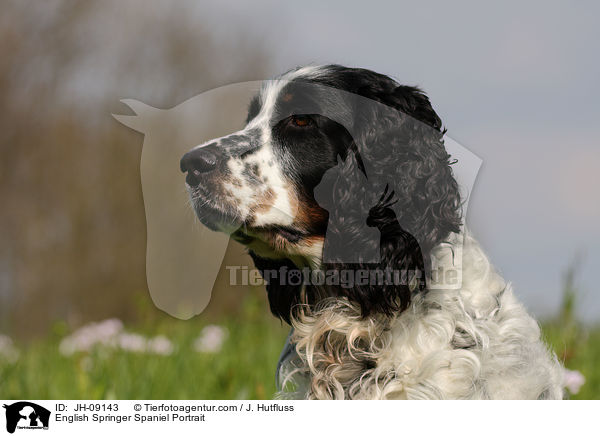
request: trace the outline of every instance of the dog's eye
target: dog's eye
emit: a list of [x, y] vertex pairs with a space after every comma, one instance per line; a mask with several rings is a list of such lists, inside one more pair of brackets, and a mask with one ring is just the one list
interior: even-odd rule
[[305, 127], [310, 125], [312, 121], [313, 120], [309, 117], [311, 116], [303, 115], [293, 115], [291, 118], [292, 123], [296, 126], [301, 127]]

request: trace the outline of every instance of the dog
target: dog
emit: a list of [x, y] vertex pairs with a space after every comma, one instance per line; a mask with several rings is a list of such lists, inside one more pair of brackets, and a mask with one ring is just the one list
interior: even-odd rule
[[[516, 299], [510, 285], [498, 274], [472, 234], [463, 226], [462, 196], [451, 166], [455, 163], [444, 146], [444, 129], [426, 94], [416, 87], [401, 85], [389, 77], [366, 69], [329, 65], [298, 68], [264, 84], [250, 103], [244, 129], [199, 145], [184, 155], [180, 162], [193, 207], [200, 221], [212, 230], [225, 232], [245, 246], [264, 278], [271, 312], [292, 327], [278, 365], [279, 398], [327, 399], [562, 399], [562, 367], [542, 340], [539, 325]], [[458, 262], [461, 274], [451, 283], [435, 281], [432, 271], [441, 265], [452, 267]]]

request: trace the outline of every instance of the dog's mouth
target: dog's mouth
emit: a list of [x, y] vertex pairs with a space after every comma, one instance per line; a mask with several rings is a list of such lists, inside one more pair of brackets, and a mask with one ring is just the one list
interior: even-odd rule
[[288, 242], [293, 244], [297, 243], [309, 235], [306, 232], [292, 227], [286, 226], [271, 225], [260, 227], [255, 227], [244, 225], [235, 231], [231, 236], [237, 241], [245, 245], [249, 245], [257, 239], [259, 239], [265, 242], [275, 242], [279, 239], [283, 239]]
[[191, 188], [188, 186], [188, 190], [192, 206], [196, 215], [200, 222], [213, 231], [219, 231], [224, 233], [231, 234], [242, 225], [243, 221], [233, 209], [224, 202], [220, 201], [213, 195], [205, 190], [201, 185]]
[[227, 233], [236, 241], [251, 248], [259, 244], [269, 246], [276, 251], [286, 251], [286, 247], [300, 242], [310, 236], [308, 232], [291, 226], [277, 225], [256, 226], [247, 220], [241, 219], [237, 213], [225, 203], [217, 201], [214, 195], [210, 195], [201, 188], [190, 189], [190, 195], [194, 210], [199, 220], [211, 230]]
[[248, 226], [244, 225], [231, 234], [231, 238], [244, 245], [250, 250], [262, 257], [275, 258], [285, 258], [294, 255], [300, 255], [304, 246], [310, 243], [312, 236], [306, 232], [289, 226], [272, 225], [259, 227]]

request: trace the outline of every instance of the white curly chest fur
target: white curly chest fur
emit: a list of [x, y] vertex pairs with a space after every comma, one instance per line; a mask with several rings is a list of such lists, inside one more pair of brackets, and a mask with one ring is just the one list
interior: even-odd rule
[[285, 388], [277, 395], [281, 398], [337, 399], [560, 399], [563, 395], [561, 366], [542, 340], [539, 326], [515, 297], [509, 284], [497, 273], [475, 239], [467, 233], [464, 239], [462, 289], [430, 289], [414, 298], [408, 309], [394, 318], [378, 317], [361, 318], [359, 309], [345, 300], [334, 299], [317, 311], [305, 312], [294, 321], [290, 340], [292, 352], [282, 361], [277, 382]]

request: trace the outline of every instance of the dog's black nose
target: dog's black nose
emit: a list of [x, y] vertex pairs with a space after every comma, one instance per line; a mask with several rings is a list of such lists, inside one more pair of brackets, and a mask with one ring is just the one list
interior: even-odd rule
[[209, 145], [196, 149], [190, 151], [183, 156], [180, 162], [180, 168], [183, 173], [187, 172], [186, 182], [191, 186], [197, 186], [200, 182], [201, 175], [211, 171], [217, 166], [218, 153], [217, 153], [215, 144], [209, 144]]

